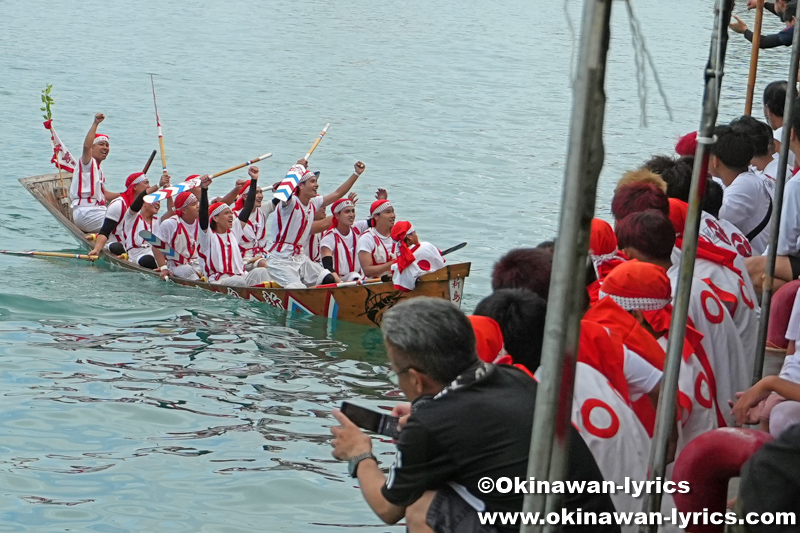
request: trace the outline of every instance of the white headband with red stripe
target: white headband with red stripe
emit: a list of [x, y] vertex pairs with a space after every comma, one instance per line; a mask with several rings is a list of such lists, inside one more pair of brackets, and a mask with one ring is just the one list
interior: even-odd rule
[[143, 173], [142, 174], [132, 181], [130, 185], [132, 186], [143, 182], [148, 180], [147, 176]]
[[109, 138], [107, 135], [103, 134], [96, 134], [93, 144], [97, 144], [101, 142], [105, 142], [110, 144]]
[[347, 199], [337, 203], [337, 204], [333, 211], [333, 214], [337, 214], [343, 210], [344, 209], [350, 207], [355, 207], [355, 205], [351, 200]]
[[209, 217], [214, 217], [220, 215], [225, 209], [229, 209], [229, 205], [222, 203], [216, 207], [209, 215]]
[[608, 294], [600, 290], [599, 295], [600, 298], [609, 297], [622, 308], [627, 311], [637, 310], [644, 311], [656, 311], [662, 309], [672, 302], [670, 299], [649, 298], [645, 297], [640, 298], [626, 297]]
[[372, 211], [371, 216], [372, 217], [373, 217], [390, 208], [393, 207], [391, 203], [387, 200], [376, 207], [374, 211]]

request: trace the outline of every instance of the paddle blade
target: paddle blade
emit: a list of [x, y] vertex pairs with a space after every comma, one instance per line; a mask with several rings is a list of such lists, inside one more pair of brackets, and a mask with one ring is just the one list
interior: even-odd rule
[[455, 251], [459, 250], [463, 248], [467, 245], [467, 242], [463, 242], [459, 244], [445, 250], [445, 251], [441, 252], [441, 255], [444, 256]]
[[145, 196], [144, 201], [151, 204], [155, 202], [159, 202], [167, 198], [176, 196], [181, 193], [195, 188], [199, 186], [201, 181], [200, 178], [194, 178], [189, 181], [165, 188]]
[[299, 183], [306, 170], [302, 165], [293, 165], [274, 193], [273, 197], [283, 202], [287, 202], [291, 197]]
[[166, 257], [173, 260], [177, 260], [178, 256], [177, 252], [148, 230], [142, 230], [138, 233], [144, 240], [150, 244], [152, 248], [157, 249]]

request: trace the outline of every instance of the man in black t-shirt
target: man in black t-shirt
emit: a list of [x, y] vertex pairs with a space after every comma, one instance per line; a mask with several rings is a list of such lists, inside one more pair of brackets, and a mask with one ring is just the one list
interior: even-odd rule
[[[412, 410], [398, 438], [396, 459], [388, 477], [384, 476], [371, 452], [371, 439], [336, 409], [333, 413], [342, 426], [332, 428], [334, 457], [350, 461], [351, 475], [359, 479], [363, 495], [374, 512], [387, 523], [394, 523], [405, 517], [409, 531], [466, 532], [518, 531], [520, 525], [487, 527], [480, 524], [477, 511], [500, 512], [521, 511], [524, 493], [491, 491], [484, 493], [479, 488], [479, 481], [486, 477], [494, 481], [502, 477], [526, 479], [526, 473], [536, 390], [536, 382], [516, 368], [481, 363], [477, 358], [474, 335], [470, 322], [462, 312], [445, 300], [420, 297], [399, 303], [383, 316], [382, 327], [390, 366], [400, 388], [412, 403]], [[588, 448], [571, 425], [567, 480], [603, 482], [602, 476]], [[562, 506], [569, 511], [614, 512], [614, 507], [608, 494], [566, 494]], [[590, 530], [600, 532], [619, 531], [619, 526], [592, 525]], [[577, 526], [565, 526], [562, 531], [586, 530]]]

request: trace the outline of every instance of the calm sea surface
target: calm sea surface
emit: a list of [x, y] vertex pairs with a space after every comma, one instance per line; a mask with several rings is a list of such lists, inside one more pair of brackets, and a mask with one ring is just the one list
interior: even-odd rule
[[[77, 251], [76, 243], [18, 183], [17, 178], [51, 172], [49, 139], [38, 110], [40, 90], [52, 82], [55, 123], [64, 142], [77, 153], [95, 112], [104, 112], [113, 150], [104, 166], [112, 190], [119, 190], [126, 175], [141, 168], [157, 143], [149, 74], [154, 72], [169, 168], [174, 177], [218, 171], [268, 151], [276, 155], [261, 164], [263, 180], [277, 180], [307, 149], [326, 121], [333, 125], [311, 161], [322, 172], [321, 191], [330, 191], [363, 159], [368, 169], [356, 186], [363, 216], [377, 186], [387, 187], [400, 219], [412, 220], [422, 237], [444, 248], [465, 240], [470, 246], [447, 259], [473, 262], [464, 305], [468, 311], [488, 292], [492, 263], [508, 249], [552, 238], [556, 232], [571, 104], [570, 67], [574, 42], [568, 22], [580, 27], [580, 2], [471, 1], [334, 2], [315, 0], [248, 2], [237, 0], [39, 2], [0, 0], [0, 144], [5, 162], [0, 199], [0, 249]], [[372, 406], [391, 406], [399, 396], [385, 378], [385, 357], [379, 331], [343, 324], [331, 332], [323, 320], [287, 317], [268, 308], [159, 282], [98, 264], [0, 255], [0, 531], [342, 531], [357, 527], [372, 531], [403, 531], [382, 525], [365, 504], [343, 465], [332, 460], [328, 443], [329, 410], [345, 399]], [[630, 26], [624, 4], [616, 1], [607, 79], [606, 160], [598, 197], [598, 214], [607, 218], [610, 195], [617, 177], [655, 153], [670, 153], [677, 136], [697, 128], [712, 19], [711, 1], [635, 1], [637, 15], [674, 116], [670, 122], [650, 72], [647, 76], [647, 127], [642, 127]], [[732, 34], [720, 117], [731, 119], [743, 110], [749, 49], [741, 36]], [[763, 52], [756, 101], [767, 82], [786, 76], [789, 52], [783, 49]], [[240, 173], [220, 178], [216, 191], [227, 192]], [[392, 460], [392, 445], [376, 441], [377, 452]], [[765, 30], [778, 31], [777, 18], [765, 15]]]

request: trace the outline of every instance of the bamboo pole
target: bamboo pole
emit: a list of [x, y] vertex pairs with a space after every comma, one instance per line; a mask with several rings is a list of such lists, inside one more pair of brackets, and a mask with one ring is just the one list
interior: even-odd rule
[[160, 153], [162, 164], [162, 174], [167, 174], [166, 156], [164, 148], [163, 134], [157, 107], [156, 95], [154, 87], [154, 83], [153, 74], [150, 74], [151, 80], [151, 84], [153, 96], [157, 126], [157, 132], [159, 143]]
[[768, 330], [778, 240], [782, 215], [783, 200], [792, 129], [792, 117], [795, 100], [797, 95], [796, 82], [798, 75], [798, 62], [800, 58], [800, 32], [794, 31], [791, 59], [784, 110], [784, 127], [782, 132], [779, 165], [773, 202], [773, 216], [771, 224], [770, 240], [764, 279], [762, 286], [761, 312], [753, 373], [753, 385], [762, 378], [765, 353], [765, 346]]
[[[693, 278], [694, 265], [696, 257], [701, 211], [701, 202], [704, 192], [708, 161], [708, 145], [714, 142], [713, 137], [717, 118], [729, 24], [734, 0], [718, 0], [715, 4], [715, 22], [711, 42], [710, 56], [705, 71], [705, 87], [703, 101], [703, 108], [690, 190], [688, 211], [684, 231], [682, 253], [674, 307], [670, 327], [670, 333], [656, 416], [656, 425], [649, 459], [648, 480], [655, 482], [656, 478], [665, 479], [670, 434], [675, 431], [676, 407], [675, 402]], [[661, 507], [661, 493], [645, 494], [643, 507], [646, 512], [659, 512]], [[641, 526], [640, 532], [656, 533], [659, 527], [655, 524]]]
[[317, 147], [329, 128], [330, 124], [331, 123], [327, 123], [317, 138], [308, 152], [304, 157], [307, 162], [308, 160]]
[[761, 34], [764, 6], [764, 0], [757, 0], [755, 26], [753, 34], [750, 64], [745, 110], [744, 115], [752, 115], [752, 107], [757, 73]]
[[[576, 355], [585, 295], [585, 269], [591, 220], [594, 214], [597, 182], [604, 158], [602, 136], [605, 105], [604, 78], [610, 31], [609, 26], [612, 0], [586, 0], [584, 5], [580, 51], [573, 101], [569, 150], [566, 164], [558, 238], [556, 245], [542, 352], [541, 378], [537, 393], [531, 440], [527, 476], [542, 480], [563, 480], [565, 475]], [[560, 495], [525, 494], [523, 511], [541, 513], [559, 508]], [[525, 524], [520, 531], [526, 533], [556, 530], [555, 525]]]

